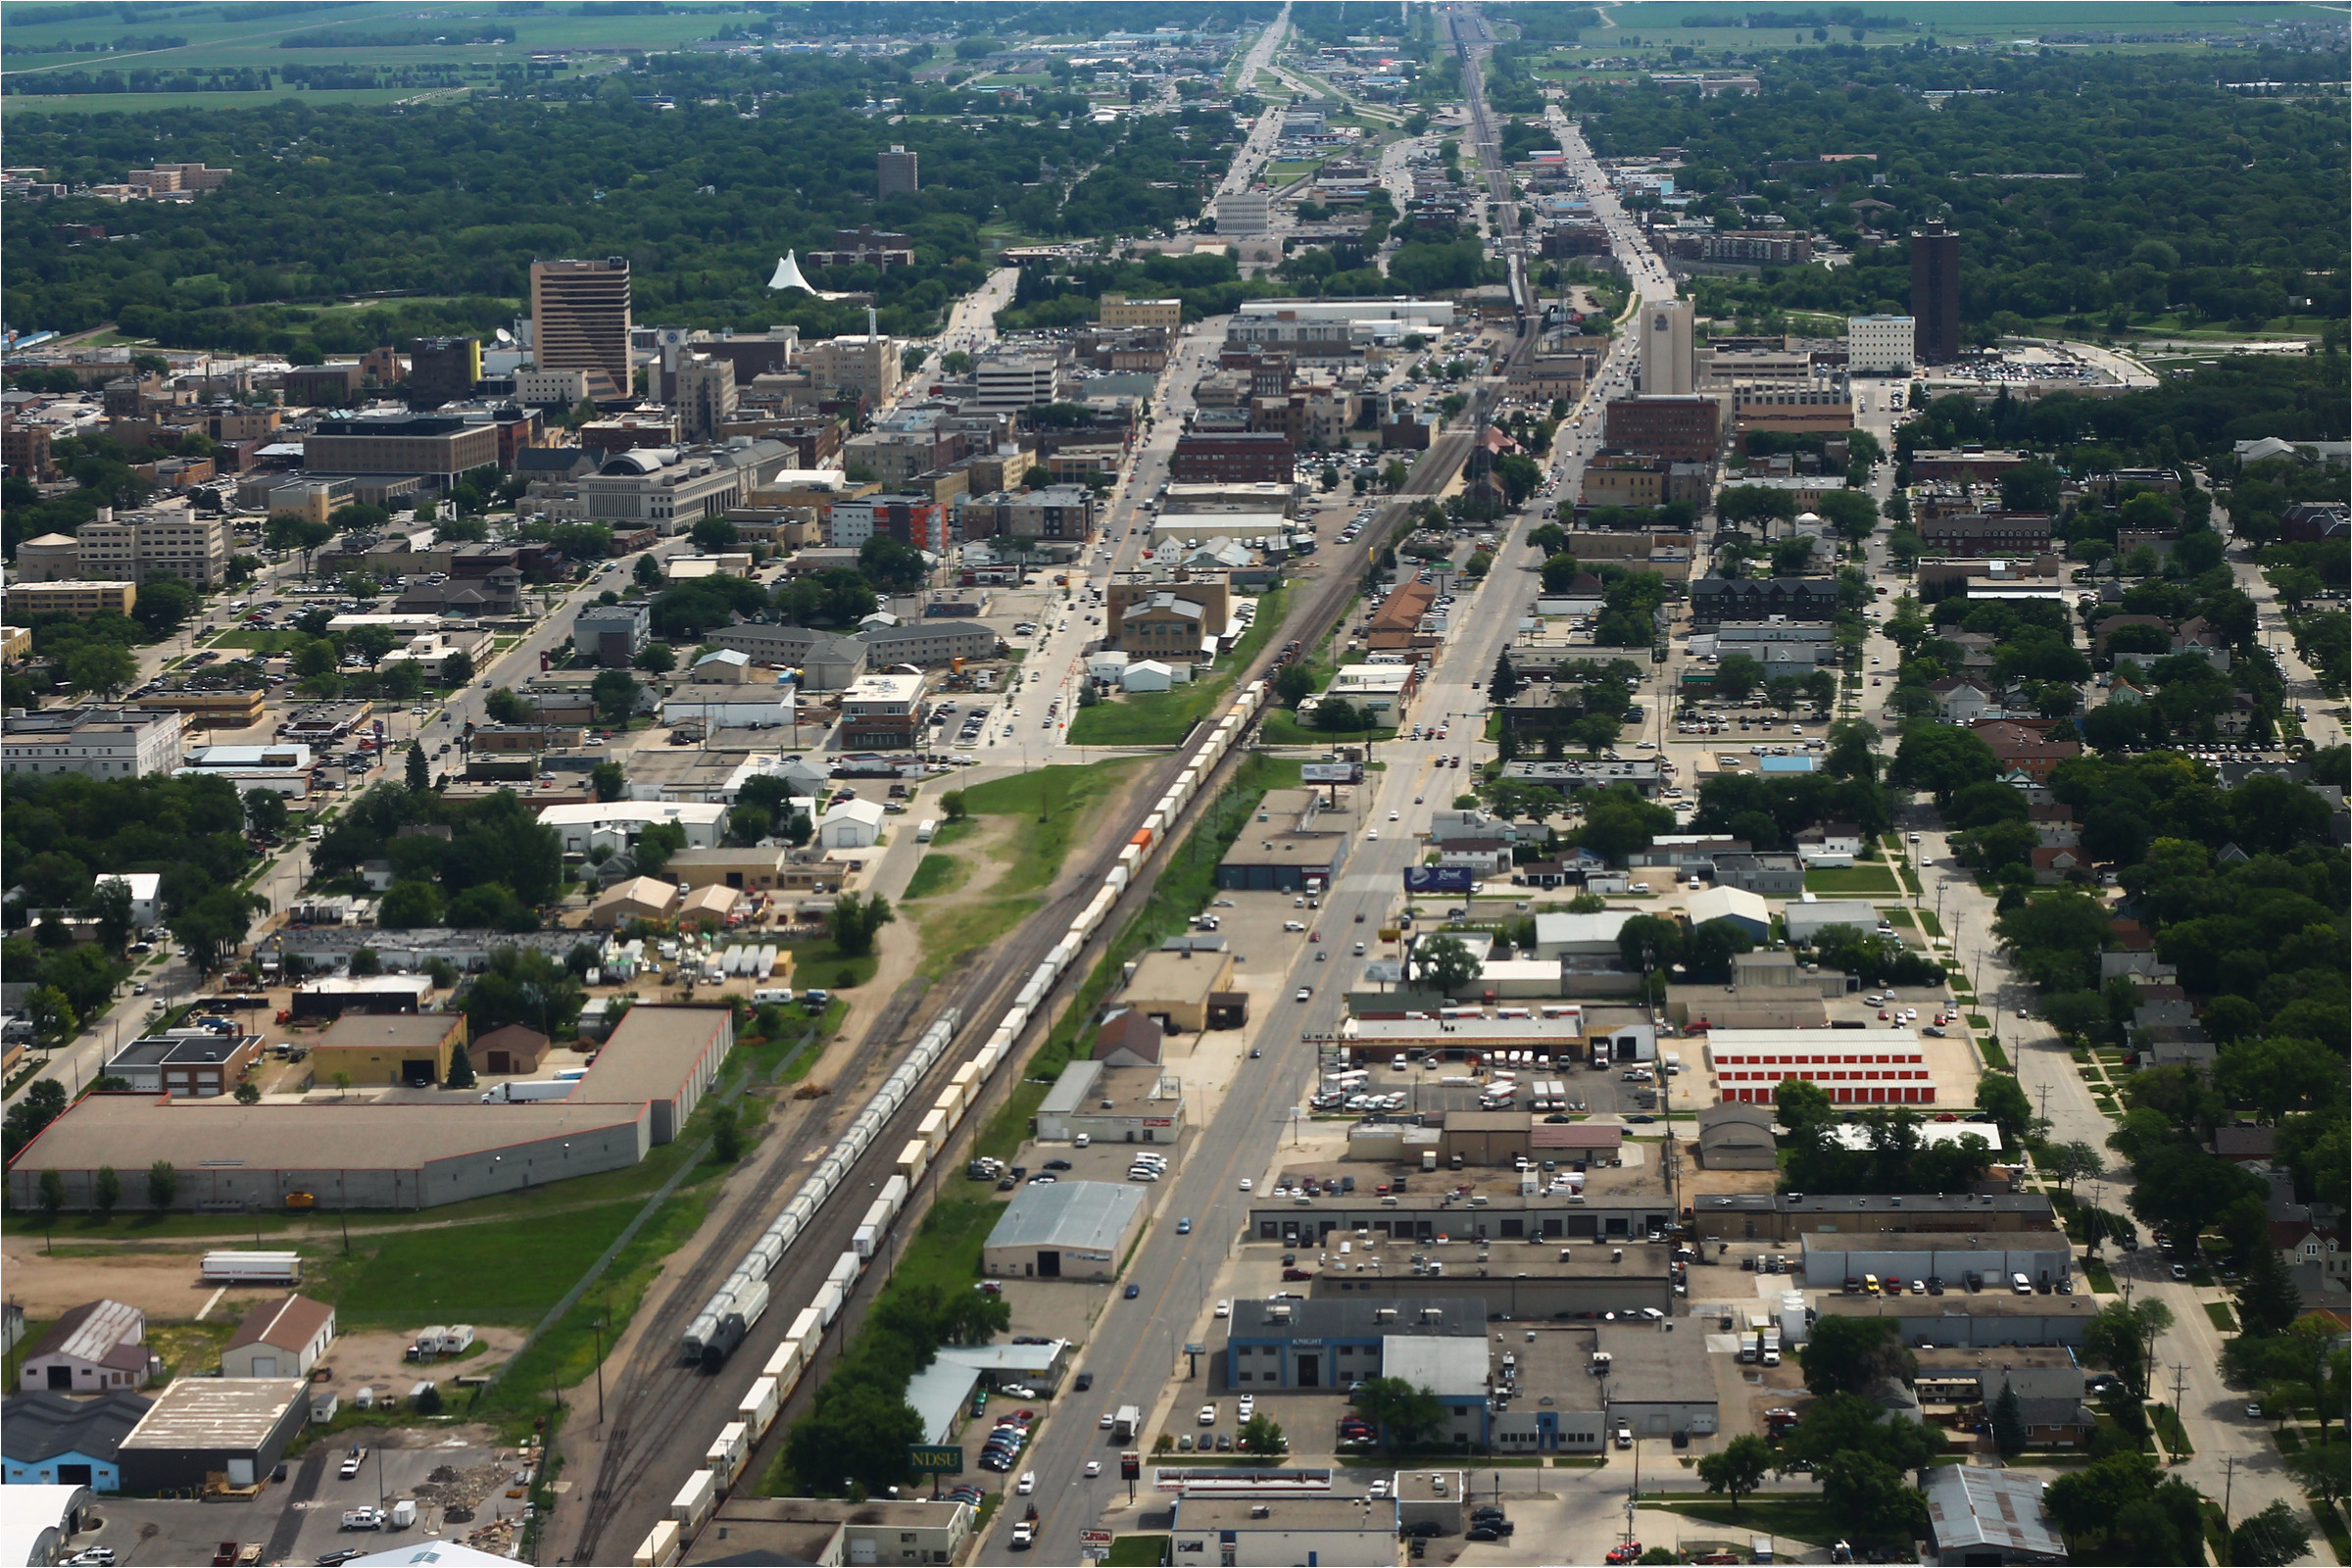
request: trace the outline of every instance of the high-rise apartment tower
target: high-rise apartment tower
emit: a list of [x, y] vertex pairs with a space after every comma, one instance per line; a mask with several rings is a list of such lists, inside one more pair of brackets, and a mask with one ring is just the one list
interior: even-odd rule
[[1960, 235], [1940, 222], [1934, 222], [1911, 235], [1911, 311], [1914, 320], [1915, 364], [1922, 366], [1951, 364], [1959, 358], [1959, 286]]
[[877, 155], [877, 201], [897, 194], [913, 194], [919, 190], [918, 154], [907, 150], [903, 145], [893, 144], [889, 149]]

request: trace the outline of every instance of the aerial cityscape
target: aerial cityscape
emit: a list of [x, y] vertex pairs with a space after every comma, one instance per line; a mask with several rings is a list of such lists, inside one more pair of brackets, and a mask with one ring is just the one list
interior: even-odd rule
[[2120, 0], [1764, 8], [1685, 0], [0, 0], [0, 1070], [7, 1181], [0, 1229], [0, 1564], [1098, 1564], [1222, 1568], [1741, 1563], [2352, 1565], [2352, 14], [2343, 5]]

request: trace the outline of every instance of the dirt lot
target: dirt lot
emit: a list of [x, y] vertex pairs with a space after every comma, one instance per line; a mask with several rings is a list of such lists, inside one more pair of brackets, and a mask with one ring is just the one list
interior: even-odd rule
[[[0, 1240], [0, 1256], [5, 1262], [10, 1298], [24, 1306], [28, 1318], [53, 1319], [72, 1306], [104, 1297], [121, 1300], [158, 1318], [193, 1319], [219, 1288], [199, 1282], [199, 1247], [187, 1251], [137, 1251], [109, 1248], [83, 1255], [68, 1241], [59, 1256], [45, 1253], [41, 1237], [17, 1231]], [[246, 1304], [279, 1292], [238, 1289], [223, 1297], [207, 1317], [235, 1316]]]

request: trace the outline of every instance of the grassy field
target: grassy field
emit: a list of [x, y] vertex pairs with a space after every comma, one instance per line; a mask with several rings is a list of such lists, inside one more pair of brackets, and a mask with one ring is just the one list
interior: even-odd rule
[[2238, 1325], [2229, 1304], [2221, 1302], [2205, 1302], [2204, 1310], [2216, 1328], [2226, 1333], [2236, 1333]]
[[2111, 1272], [2101, 1258], [2088, 1257], [2083, 1260], [2082, 1268], [2085, 1279], [2095, 1293], [2112, 1295], [2117, 1293], [2117, 1288]]
[[1894, 876], [1886, 867], [1873, 865], [1858, 865], [1849, 867], [1825, 867], [1808, 870], [1805, 874], [1804, 890], [1818, 894], [1836, 894], [1891, 895], [1899, 891]]
[[1163, 1534], [1123, 1534], [1115, 1538], [1103, 1561], [1107, 1568], [1156, 1568], [1165, 1558], [1170, 1538]]
[[922, 857], [903, 895], [903, 901], [910, 902], [952, 892], [969, 878], [970, 863], [951, 855], [933, 852]]
[[1023, 895], [952, 906], [924, 915], [918, 921], [923, 950], [920, 972], [934, 977], [947, 971], [959, 957], [1016, 928], [1043, 904], [1041, 895]]
[[854, 989], [871, 980], [878, 965], [878, 957], [871, 954], [859, 956], [844, 956], [830, 938], [780, 944], [781, 949], [792, 954], [794, 960], [794, 984], [797, 989], [819, 987], [837, 991]]
[[1276, 709], [1265, 713], [1260, 730], [1261, 744], [1272, 746], [1307, 746], [1359, 745], [1395, 740], [1397, 730], [1390, 728], [1341, 732], [1326, 730], [1311, 724], [1302, 724], [1297, 714], [1288, 710]]
[[1085, 827], [1096, 807], [1120, 786], [1141, 760], [1119, 759], [1087, 765], [1054, 765], [974, 785], [963, 791], [966, 808], [974, 814], [1014, 818], [1008, 838], [996, 852], [1009, 869], [988, 890], [999, 897], [1041, 891], [1055, 879], [1078, 832]]
[[967, 1291], [980, 1272], [984, 1241], [1005, 1206], [992, 1195], [966, 1198], [942, 1196], [932, 1203], [913, 1239], [892, 1268], [891, 1290], [935, 1286], [944, 1291]]
[[1728, 1500], [1677, 1497], [1672, 1503], [1644, 1500], [1642, 1508], [1663, 1510], [1733, 1531], [1743, 1538], [1768, 1533], [1825, 1545], [1844, 1537], [1848, 1528], [1819, 1496], [1750, 1497], [1742, 1500], [1736, 1513]]
[[1232, 685], [1237, 671], [1248, 666], [1282, 624], [1287, 609], [1288, 589], [1277, 589], [1257, 599], [1257, 613], [1250, 629], [1221, 662], [1220, 672], [1162, 694], [1127, 698], [1080, 709], [1071, 725], [1068, 743], [1076, 745], [1122, 746], [1173, 746], [1181, 742], [1194, 724], [1214, 711]]
[[410, 1323], [463, 1321], [530, 1325], [555, 1304], [625, 1227], [642, 1203], [621, 1201], [569, 1211], [557, 1223], [542, 1219], [492, 1222], [429, 1230], [395, 1232], [382, 1237], [371, 1255], [329, 1271], [345, 1275], [333, 1295], [344, 1320]]
[[2151, 1401], [2146, 1407], [2150, 1422], [2159, 1436], [2167, 1454], [2176, 1460], [2184, 1459], [2193, 1455], [2195, 1450], [2180, 1422], [2180, 1418], [2171, 1405]]

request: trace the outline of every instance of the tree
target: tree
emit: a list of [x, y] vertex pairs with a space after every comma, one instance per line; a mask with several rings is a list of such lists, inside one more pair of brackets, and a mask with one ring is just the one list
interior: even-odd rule
[[1275, 694], [1288, 706], [1296, 710], [1314, 691], [1313, 675], [1301, 662], [1285, 663], [1274, 678]]
[[120, 1175], [113, 1165], [102, 1165], [95, 1174], [92, 1190], [92, 1206], [102, 1219], [110, 1219], [122, 1200], [122, 1186]]
[[1998, 1073], [1986, 1073], [1981, 1077], [1977, 1097], [1978, 1107], [1992, 1116], [2004, 1137], [2004, 1148], [2015, 1149], [2023, 1146], [2029, 1134], [2037, 1124], [2030, 1099], [2014, 1077]]
[[1355, 733], [1370, 727], [1363, 712], [1352, 704], [1341, 698], [1326, 697], [1316, 704], [1311, 715], [1311, 721], [1316, 728], [1333, 733]]
[[1817, 1320], [1808, 1343], [1798, 1350], [1807, 1388], [1819, 1396], [1841, 1393], [1867, 1395], [1884, 1379], [1908, 1380], [1917, 1362], [1901, 1341], [1899, 1320], [1830, 1315]]
[[585, 991], [566, 965], [540, 950], [502, 946], [492, 949], [487, 967], [465, 993], [464, 1005], [470, 1037], [475, 1038], [508, 1024], [520, 1023], [555, 1040], [573, 1039]]
[[871, 954], [880, 927], [895, 922], [895, 913], [886, 898], [878, 894], [868, 897], [849, 892], [839, 898], [826, 918], [835, 948], [846, 957], [858, 957]]
[[[43, 1169], [38, 1176], [38, 1209], [45, 1234], [53, 1229], [55, 1221], [65, 1204], [67, 1193], [63, 1175], [55, 1169]], [[52, 1239], [50, 1250], [54, 1251]]]
[[63, 673], [67, 683], [74, 692], [96, 694], [111, 702], [138, 679], [138, 667], [134, 656], [121, 644], [89, 639], [73, 648], [63, 661]]
[[732, 1102], [722, 1102], [713, 1107], [711, 1127], [712, 1154], [719, 1163], [732, 1164], [740, 1159], [745, 1144], [739, 1106]]
[[1500, 707], [1508, 703], [1524, 685], [1505, 652], [1499, 653], [1490, 683], [1490, 706]]
[[699, 518], [690, 530], [690, 537], [697, 551], [708, 554], [733, 550], [740, 542], [740, 530], [734, 522], [720, 514]]
[[1414, 966], [1420, 979], [1444, 995], [1456, 995], [1476, 980], [1480, 971], [1479, 963], [1465, 943], [1451, 935], [1438, 934], [1419, 939], [1413, 946]]
[[462, 1041], [453, 1046], [445, 1087], [452, 1090], [465, 1090], [474, 1088], [477, 1080], [466, 1046]]
[[939, 799], [943, 820], [951, 823], [966, 821], [969, 813], [965, 794], [961, 789], [946, 791]]
[[596, 799], [600, 802], [617, 801], [625, 798], [627, 786], [625, 769], [617, 762], [609, 760], [599, 761], [592, 767], [590, 777]]
[[1672, 810], [1646, 802], [1630, 788], [1622, 785], [1605, 788], [1587, 797], [1583, 824], [1578, 833], [1579, 843], [1620, 865], [1635, 852], [1647, 847], [1655, 834], [1674, 831], [1675, 817]]
[[2012, 1382], [2004, 1381], [2000, 1393], [1991, 1406], [1991, 1427], [1996, 1446], [2004, 1455], [2012, 1455], [2022, 1450], [2028, 1445], [2029, 1433], [2022, 1411], [2022, 1404]]
[[1903, 1472], [1880, 1457], [1861, 1451], [1844, 1451], [1815, 1469], [1830, 1515], [1847, 1525], [1853, 1534], [1875, 1540], [1914, 1541], [1927, 1535], [1929, 1521], [1924, 1495], [1910, 1485]]
[[1384, 1377], [1367, 1380], [1355, 1395], [1355, 1409], [1381, 1433], [1385, 1446], [1409, 1447], [1443, 1429], [1446, 1418], [1444, 1405], [1430, 1389], [1418, 1388], [1402, 1378]]
[[453, 687], [463, 687], [472, 680], [475, 670], [471, 657], [461, 649], [451, 653], [442, 662], [439, 667], [439, 678], [442, 684]]
[[2098, 1177], [2104, 1170], [2103, 1158], [2098, 1150], [2085, 1142], [2047, 1146], [2034, 1156], [2034, 1161], [2045, 1177], [2061, 1182], [2071, 1194], [2078, 1180]]
[[2303, 1450], [2287, 1459], [2286, 1467], [2306, 1494], [2332, 1505], [2340, 1505], [2346, 1494], [2347, 1475], [2352, 1472], [2352, 1446], [2342, 1439], [2306, 1446]]
[[26, 1012], [33, 1026], [36, 1042], [46, 1049], [54, 1050], [70, 1041], [79, 1032], [80, 1020], [68, 996], [58, 986], [42, 985], [36, 987], [27, 998]]
[[606, 669], [596, 675], [591, 684], [591, 696], [598, 710], [616, 727], [625, 727], [635, 710], [640, 693], [640, 685], [626, 669]]
[[258, 1104], [263, 1097], [259, 1087], [249, 1079], [241, 1079], [231, 1094], [238, 1103], [246, 1105]]
[[258, 895], [247, 894], [230, 887], [217, 888], [187, 906], [170, 920], [170, 927], [187, 956], [202, 972], [218, 968], [222, 957], [243, 943], [255, 912], [267, 913], [270, 901]]
[[1826, 1092], [1817, 1084], [1802, 1079], [1788, 1078], [1781, 1081], [1775, 1092], [1775, 1119], [1788, 1130], [1793, 1141], [1800, 1144], [1809, 1142], [1815, 1129], [1831, 1124], [1836, 1120], [1835, 1108]]
[[2243, 1333], [2258, 1338], [2283, 1334], [2303, 1313], [2301, 1298], [2281, 1255], [2277, 1248], [2265, 1246], [2254, 1249], [2236, 1298], [2237, 1311]]
[[1922, 720], [1907, 726], [1888, 776], [1890, 782], [1926, 790], [1935, 795], [1939, 807], [1966, 786], [1998, 778], [1998, 764], [1988, 745], [1973, 731]]
[[669, 644], [656, 641], [649, 643], [637, 653], [632, 662], [633, 667], [656, 676], [666, 674], [677, 667], [676, 654]]
[[411, 791], [422, 792], [430, 787], [429, 765], [420, 742], [413, 740], [406, 752], [404, 761], [404, 782]]
[[7, 1158], [11, 1160], [66, 1108], [68, 1101], [65, 1085], [52, 1079], [39, 1079], [28, 1087], [17, 1105], [9, 1107], [6, 1115]]
[[1728, 1494], [1732, 1500], [1734, 1514], [1738, 1514], [1740, 1496], [1758, 1490], [1773, 1464], [1772, 1450], [1764, 1439], [1753, 1434], [1743, 1434], [1735, 1438], [1722, 1450], [1699, 1457], [1696, 1469], [1708, 1492]]
[[2308, 1532], [2294, 1510], [2282, 1499], [2274, 1499], [2267, 1507], [2238, 1524], [2230, 1535], [2230, 1561], [2241, 1568], [2280, 1568], [2299, 1559], [2310, 1550]]
[[682, 826], [669, 822], [656, 822], [645, 827], [632, 848], [632, 857], [638, 875], [659, 876], [673, 856], [687, 848], [686, 834]]
[[268, 838], [275, 838], [284, 832], [288, 822], [289, 810], [285, 798], [275, 790], [259, 788], [246, 792], [242, 800], [247, 822], [256, 834]]
[[2145, 1397], [2148, 1388], [2148, 1366], [2153, 1345], [2173, 1324], [2173, 1313], [2163, 1301], [2143, 1298], [2130, 1304], [2118, 1300], [2098, 1310], [2084, 1326], [2082, 1357], [2111, 1369], [2135, 1397]]
[[174, 1166], [168, 1160], [156, 1160], [148, 1169], [146, 1182], [147, 1198], [150, 1208], [160, 1214], [172, 1207], [178, 1192], [179, 1180]]
[[662, 582], [662, 568], [654, 555], [649, 552], [639, 556], [632, 569], [632, 579], [639, 586], [650, 590], [659, 588]]
[[1716, 694], [1736, 701], [1745, 699], [1764, 678], [1763, 665], [1751, 656], [1743, 654], [1731, 654], [1722, 657], [1715, 667], [1713, 689]]
[[1244, 1426], [1239, 1445], [1244, 1451], [1269, 1459], [1286, 1451], [1288, 1446], [1281, 1426], [1263, 1411], [1255, 1411]]

